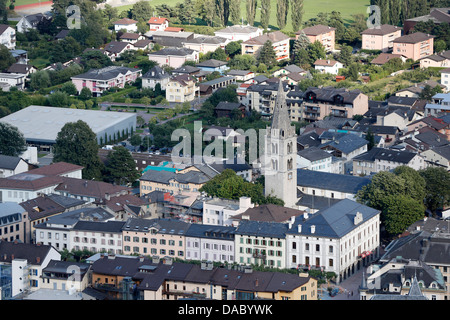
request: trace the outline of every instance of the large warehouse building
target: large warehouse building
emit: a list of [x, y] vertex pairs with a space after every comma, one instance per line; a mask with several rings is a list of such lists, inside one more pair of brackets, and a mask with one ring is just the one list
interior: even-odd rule
[[79, 109], [63, 108], [40, 106], [32, 105], [0, 119], [0, 121], [11, 124], [19, 129], [23, 134], [26, 140], [27, 144], [38, 147], [41, 150], [50, 150], [55, 143], [58, 134], [65, 124], [71, 122], [76, 122], [79, 120], [85, 121], [97, 136], [97, 140], [99, 144], [108, 142], [118, 136], [122, 137], [124, 133], [129, 135], [136, 130], [136, 121], [137, 117], [135, 113], [103, 111]]

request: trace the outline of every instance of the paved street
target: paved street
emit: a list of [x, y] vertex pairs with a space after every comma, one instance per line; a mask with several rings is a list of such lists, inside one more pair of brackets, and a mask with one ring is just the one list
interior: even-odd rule
[[[333, 288], [336, 287], [340, 288], [340, 293], [333, 297], [329, 297], [327, 290], [328, 285], [326, 284], [322, 285], [322, 291], [323, 295], [321, 295], [321, 300], [359, 300], [359, 296], [358, 289], [361, 283], [363, 271], [366, 268], [362, 268], [353, 275], [342, 282], [338, 285], [331, 285]], [[320, 291], [319, 294], [320, 296]]]

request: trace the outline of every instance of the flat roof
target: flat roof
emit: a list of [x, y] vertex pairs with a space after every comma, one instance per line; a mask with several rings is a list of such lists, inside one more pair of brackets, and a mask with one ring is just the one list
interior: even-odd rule
[[75, 122], [79, 120], [85, 121], [96, 135], [113, 126], [125, 120], [129, 119], [136, 118], [136, 113], [117, 112], [93, 110], [64, 108], [50, 107], [32, 105], [0, 119], [1, 122], [8, 123], [18, 128], [23, 134], [26, 140], [55, 142], [57, 135], [65, 124], [71, 122]]

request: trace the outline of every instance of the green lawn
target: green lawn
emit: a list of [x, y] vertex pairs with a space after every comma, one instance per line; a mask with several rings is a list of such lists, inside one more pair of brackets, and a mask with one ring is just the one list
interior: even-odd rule
[[[316, 16], [320, 12], [326, 12], [330, 13], [333, 11], [340, 11], [345, 23], [348, 23], [352, 21], [352, 15], [360, 13], [365, 14], [371, 0], [338, 0], [340, 1], [332, 0], [305, 0], [304, 5], [304, 17], [303, 21], [305, 21]], [[269, 27], [277, 30], [276, 13], [276, 6], [277, 0], [271, 0], [271, 11]], [[156, 6], [162, 4], [167, 4], [172, 6], [181, 1], [173, 0], [151, 0], [149, 1], [152, 6]], [[241, 0], [241, 13], [245, 22], [246, 12], [246, 0]], [[289, 15], [287, 26], [285, 27], [285, 31], [293, 31]], [[258, 9], [255, 20], [255, 26], [259, 25], [260, 19], [260, 11]], [[126, 5], [124, 6], [118, 7], [119, 11], [131, 9], [132, 5]], [[258, 2], [258, 6], [260, 6], [260, 2]]]

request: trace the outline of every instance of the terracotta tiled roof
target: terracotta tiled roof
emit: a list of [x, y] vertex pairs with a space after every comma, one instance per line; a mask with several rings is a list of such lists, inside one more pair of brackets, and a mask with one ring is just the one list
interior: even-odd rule
[[124, 18], [114, 22], [115, 25], [129, 25], [137, 23], [138, 21], [132, 19], [126, 18]]
[[163, 17], [153, 17], [148, 20], [149, 25], [150, 24], [162, 24], [169, 20], [168, 19]]

